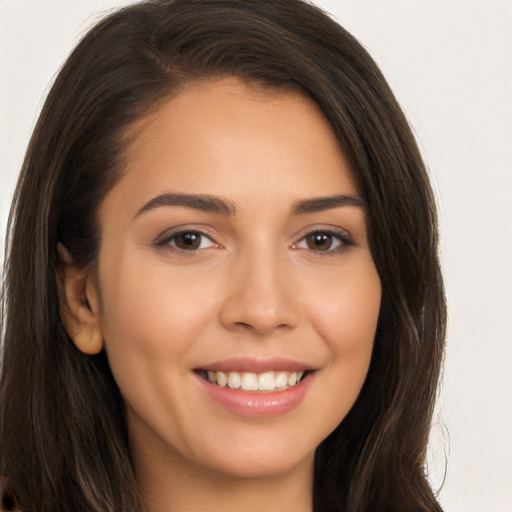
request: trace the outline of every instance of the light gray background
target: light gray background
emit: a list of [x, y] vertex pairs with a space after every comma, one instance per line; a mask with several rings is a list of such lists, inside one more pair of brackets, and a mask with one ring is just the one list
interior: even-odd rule
[[[447, 455], [447, 475], [439, 498], [447, 512], [512, 512], [512, 3], [508, 0], [357, 0], [320, 0], [316, 3], [335, 14], [339, 21], [365, 44], [384, 71], [413, 126], [429, 166], [439, 202], [442, 232], [442, 257], [450, 314], [444, 381], [429, 451], [429, 472], [434, 488], [442, 484]], [[103, 11], [130, 2], [119, 0], [0, 0], [0, 235], [5, 229], [8, 207], [28, 140], [49, 84], [73, 45]]]

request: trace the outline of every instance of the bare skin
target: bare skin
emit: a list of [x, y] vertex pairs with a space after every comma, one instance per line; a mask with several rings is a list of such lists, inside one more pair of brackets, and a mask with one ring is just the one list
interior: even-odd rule
[[[380, 306], [381, 286], [368, 246], [365, 212], [349, 167], [327, 122], [312, 102], [297, 93], [257, 89], [231, 77], [190, 87], [134, 126], [124, 174], [105, 199], [100, 211], [102, 239], [97, 269], [87, 272], [68, 270], [65, 277], [66, 325], [78, 348], [91, 355], [105, 349], [127, 407], [128, 429], [137, 481], [149, 512], [312, 511], [313, 451], [340, 422], [356, 400], [368, 370]], [[264, 372], [273, 383], [288, 377], [292, 383], [256, 391], [227, 389], [241, 376], [259, 379]], [[90, 309], [77, 299], [85, 292]], [[224, 385], [221, 372], [235, 380]]]

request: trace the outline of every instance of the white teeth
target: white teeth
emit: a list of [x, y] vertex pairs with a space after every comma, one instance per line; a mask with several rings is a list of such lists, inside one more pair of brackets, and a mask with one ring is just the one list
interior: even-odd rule
[[275, 377], [273, 372], [267, 372], [262, 374], [261, 374], [258, 379], [258, 389], [261, 390], [271, 390], [275, 389]]
[[241, 388], [246, 391], [256, 391], [258, 388], [258, 381], [257, 377], [255, 373], [245, 373], [242, 375], [241, 382]]
[[219, 371], [208, 371], [203, 374], [211, 383], [216, 384], [222, 387], [228, 387], [232, 389], [240, 389], [246, 391], [270, 391], [283, 390], [295, 385], [302, 379], [305, 371], [293, 372], [289, 372], [283, 371], [279, 372], [269, 371], [259, 374], [251, 372], [244, 372], [242, 373], [233, 371], [229, 372]]
[[225, 373], [221, 371], [218, 371], [216, 374], [216, 381], [218, 385], [222, 387], [226, 386], [228, 379]]
[[288, 376], [287, 372], [281, 372], [276, 375], [275, 380], [275, 387], [279, 388], [283, 388], [287, 386], [288, 384]]
[[241, 377], [239, 373], [237, 372], [230, 372], [229, 375], [228, 382], [228, 386], [233, 389], [239, 389], [241, 385]]

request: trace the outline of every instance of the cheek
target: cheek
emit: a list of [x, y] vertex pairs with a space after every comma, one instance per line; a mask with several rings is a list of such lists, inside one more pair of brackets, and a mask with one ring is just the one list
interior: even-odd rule
[[127, 405], [131, 418], [136, 417], [151, 419], [158, 431], [167, 432], [180, 439], [179, 425], [168, 421], [166, 411], [179, 411], [184, 407], [183, 398], [187, 392], [185, 385], [189, 371], [188, 356], [194, 349], [213, 313], [208, 298], [211, 294], [210, 285], [204, 278], [191, 277], [185, 272], [170, 271], [168, 265], [153, 262], [147, 264], [147, 258], [126, 256], [117, 260], [115, 265], [104, 265], [102, 269], [103, 274], [102, 299], [103, 304], [102, 327], [107, 355], [112, 372]]
[[169, 266], [164, 263], [147, 263], [144, 258], [127, 258], [120, 262], [116, 269], [105, 269], [104, 275], [108, 274], [108, 279], [103, 279], [102, 295], [104, 308], [103, 313], [103, 326], [107, 347], [121, 342], [124, 346], [141, 345], [140, 349], [147, 352], [172, 349], [177, 352], [194, 338], [194, 333], [199, 331], [210, 314], [209, 309], [213, 283], [196, 275], [189, 275], [190, 271], [169, 270]]
[[380, 280], [373, 264], [364, 265], [358, 272], [350, 272], [333, 281], [327, 292], [316, 296], [316, 305], [313, 310], [313, 324], [328, 348], [330, 361], [324, 375], [326, 386], [329, 390], [322, 398], [326, 410], [333, 411], [331, 428], [335, 428], [348, 412], [357, 398], [366, 377], [370, 363], [380, 308], [381, 294]]
[[[189, 281], [185, 287], [184, 282], [169, 272], [162, 272], [162, 268], [155, 263], [149, 264], [143, 258], [129, 257], [116, 261], [117, 265], [103, 266], [103, 275], [109, 277], [103, 279], [102, 294], [103, 309], [102, 316], [102, 327], [106, 350], [112, 371], [123, 394], [128, 400], [136, 398], [136, 394], [145, 393], [149, 397], [150, 388], [165, 389], [172, 383], [152, 382], [164, 375], [167, 380], [178, 380], [187, 351], [194, 343], [204, 325], [206, 315], [204, 301], [200, 281]], [[158, 368], [170, 368], [174, 371], [159, 372]]]
[[346, 271], [341, 271], [330, 279], [323, 290], [317, 289], [313, 294], [310, 290], [313, 314], [315, 318], [313, 322], [317, 327], [322, 337], [328, 344], [333, 355], [365, 353], [372, 349], [380, 309], [381, 295], [380, 279], [373, 263], [370, 259], [355, 261], [353, 265], [347, 266]]

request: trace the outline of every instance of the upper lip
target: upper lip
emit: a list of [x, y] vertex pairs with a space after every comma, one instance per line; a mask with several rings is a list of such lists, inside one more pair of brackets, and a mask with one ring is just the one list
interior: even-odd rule
[[224, 371], [247, 372], [260, 373], [268, 371], [298, 371], [315, 370], [310, 365], [302, 361], [292, 359], [284, 357], [254, 358], [240, 357], [236, 357], [223, 360], [219, 360], [196, 367], [195, 370], [214, 371]]

